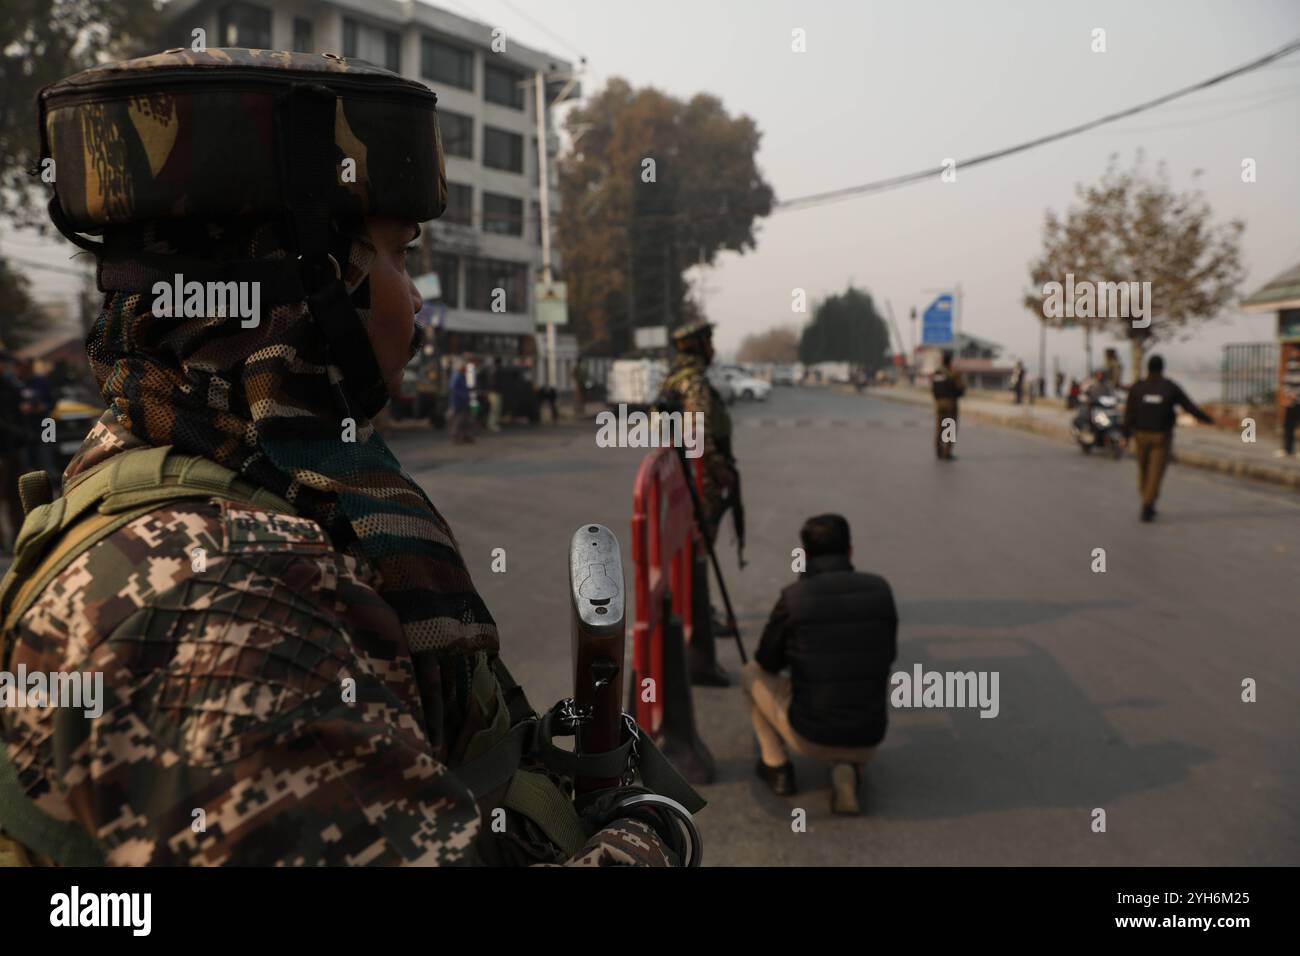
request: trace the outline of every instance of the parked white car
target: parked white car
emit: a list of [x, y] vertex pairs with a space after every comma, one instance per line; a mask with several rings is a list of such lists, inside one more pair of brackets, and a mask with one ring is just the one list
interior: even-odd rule
[[736, 394], [731, 384], [730, 377], [726, 370], [712, 365], [706, 372], [706, 376], [709, 382], [719, 394], [724, 403], [731, 404], [736, 400]]
[[727, 369], [723, 374], [736, 399], [766, 401], [770, 394], [772, 389], [771, 383], [740, 372]]

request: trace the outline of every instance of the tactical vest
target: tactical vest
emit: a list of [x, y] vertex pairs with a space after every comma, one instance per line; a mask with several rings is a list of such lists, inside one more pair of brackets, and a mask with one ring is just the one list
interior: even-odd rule
[[[7, 670], [15, 626], [48, 584], [86, 550], [135, 519], [177, 500], [218, 497], [276, 513], [297, 514], [292, 504], [205, 457], [179, 455], [165, 446], [129, 450], [72, 479], [61, 498], [56, 499], [45, 471], [24, 474], [18, 483], [25, 519], [16, 541], [14, 560], [0, 584], [0, 670]], [[553, 737], [567, 734], [558, 724], [559, 706], [539, 718], [501, 661], [479, 654], [470, 682], [471, 711], [480, 728], [471, 738], [454, 775], [474, 794], [483, 818], [479, 851], [487, 862], [513, 862], [507, 848], [493, 846], [489, 813], [500, 806], [522, 814], [567, 859], [590, 837], [570, 799], [546, 772], [520, 769], [526, 757], [556, 775], [622, 777], [636, 755], [644, 785], [696, 812], [704, 803], [644, 734], [626, 739], [618, 749], [580, 757], [553, 744]], [[4, 742], [0, 738], [0, 867], [49, 863], [68, 866], [103, 866], [106, 854], [97, 841], [78, 825], [53, 819], [35, 806], [23, 791]]]

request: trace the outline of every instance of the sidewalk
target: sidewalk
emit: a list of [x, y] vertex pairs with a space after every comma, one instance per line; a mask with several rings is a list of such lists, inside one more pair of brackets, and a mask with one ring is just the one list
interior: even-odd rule
[[[1255, 443], [1243, 442], [1238, 432], [1191, 423], [1187, 416], [1181, 416], [1175, 433], [1173, 462], [1234, 476], [1253, 479], [1300, 490], [1300, 456], [1277, 458], [1273, 453], [1281, 444], [1272, 434], [1261, 434]], [[1029, 431], [1073, 443], [1069, 427], [1075, 412], [1065, 410], [1053, 399], [1017, 406], [999, 398], [985, 397], [972, 389], [960, 402], [960, 415], [966, 419]], [[926, 406], [934, 404], [927, 389], [904, 386], [870, 388], [866, 394], [882, 399]]]

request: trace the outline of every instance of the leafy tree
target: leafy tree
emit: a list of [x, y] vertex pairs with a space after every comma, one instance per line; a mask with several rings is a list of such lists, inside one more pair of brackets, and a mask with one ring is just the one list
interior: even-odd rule
[[44, 330], [44, 322], [30, 295], [30, 282], [23, 274], [12, 271], [4, 259], [0, 259], [0, 345], [9, 350], [17, 350], [35, 340]]
[[36, 94], [44, 86], [105, 59], [134, 55], [134, 44], [157, 29], [161, 17], [153, 0], [19, 0], [5, 5], [0, 21], [0, 215], [20, 225], [46, 226], [43, 210], [44, 191], [35, 188], [40, 182], [30, 172], [40, 164]]
[[770, 212], [774, 194], [754, 163], [761, 135], [751, 118], [730, 116], [716, 97], [699, 93], [686, 102], [651, 88], [635, 89], [624, 79], [614, 78], [584, 105], [569, 112], [564, 122], [575, 139], [574, 150], [559, 161], [561, 205], [557, 225], [558, 244], [569, 289], [570, 317], [580, 341], [591, 351], [619, 353], [630, 346], [636, 326], [674, 325], [702, 312], [692, 295], [684, 272], [696, 264], [711, 264], [722, 250], [742, 252], [754, 247], [756, 219]]
[[809, 364], [826, 361], [847, 361], [871, 373], [885, 366], [890, 346], [886, 323], [877, 311], [869, 293], [850, 286], [842, 293], [830, 296], [815, 307], [812, 321], [804, 328], [799, 344], [799, 360]]
[[[1080, 204], [1069, 209], [1063, 220], [1050, 210], [1046, 212], [1043, 255], [1029, 266], [1034, 287], [1024, 297], [1024, 306], [1051, 327], [1062, 328], [1081, 323], [1089, 333], [1101, 332], [1129, 341], [1134, 379], [1141, 375], [1144, 352], [1158, 343], [1189, 339], [1198, 325], [1215, 319], [1233, 298], [1244, 275], [1237, 242], [1245, 226], [1238, 220], [1216, 225], [1211, 222], [1211, 210], [1200, 191], [1177, 193], [1171, 188], [1164, 163], [1158, 165], [1154, 176], [1148, 173], [1140, 150], [1131, 171], [1118, 170], [1115, 155], [1097, 185], [1075, 187]], [[1135, 328], [1131, 317], [1109, 315], [1082, 319], [1045, 316], [1046, 283], [1064, 283], [1071, 273], [1076, 287], [1082, 282], [1150, 282], [1150, 325]]]
[[773, 328], [761, 333], [752, 334], [745, 337], [738, 350], [737, 357], [740, 362], [751, 362], [793, 363], [797, 360], [799, 348], [799, 331], [795, 328], [783, 326]]

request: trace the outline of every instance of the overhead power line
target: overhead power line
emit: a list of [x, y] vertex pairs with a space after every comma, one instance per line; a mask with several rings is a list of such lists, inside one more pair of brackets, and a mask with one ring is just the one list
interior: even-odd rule
[[[1300, 49], [1300, 37], [1271, 53], [1236, 68], [1146, 102], [1069, 128], [1008, 147], [955, 162], [958, 169], [967, 169], [1067, 138], [1155, 108], [1172, 101], [1264, 67]], [[778, 211], [815, 206], [894, 188], [938, 176], [947, 168], [941, 164], [920, 171], [777, 202], [773, 208]]]

